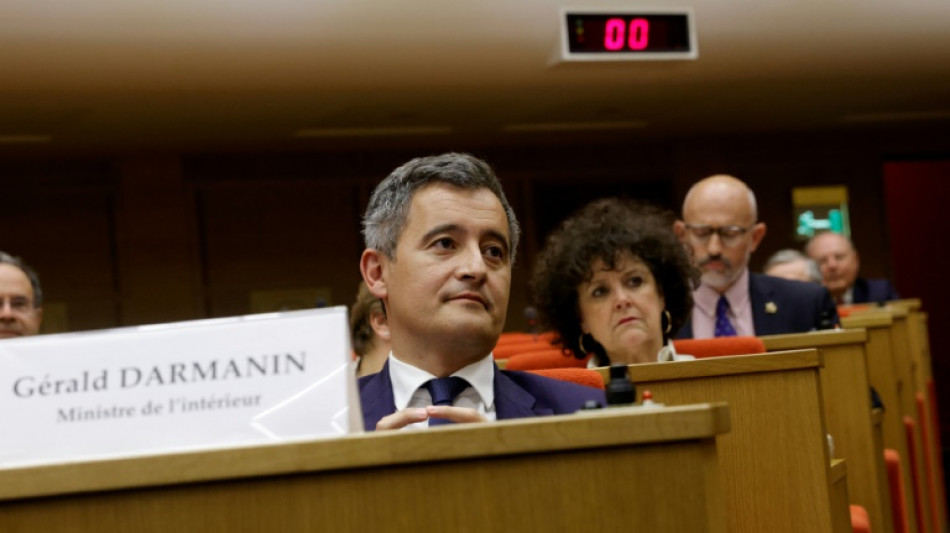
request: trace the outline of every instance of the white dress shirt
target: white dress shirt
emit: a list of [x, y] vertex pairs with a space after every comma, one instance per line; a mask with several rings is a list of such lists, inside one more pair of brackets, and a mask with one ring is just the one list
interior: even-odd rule
[[853, 304], [854, 297], [853, 296], [853, 285], [848, 288], [836, 303], [844, 305], [849, 305]]
[[[495, 367], [493, 356], [490, 354], [484, 358], [461, 369], [451, 375], [465, 379], [471, 385], [456, 396], [453, 406], [475, 409], [488, 420], [495, 420], [494, 387], [494, 377]], [[431, 395], [423, 385], [428, 381], [437, 377], [421, 369], [401, 361], [391, 352], [389, 358], [389, 369], [393, 392], [395, 407], [397, 411], [407, 408], [421, 408], [432, 405]], [[428, 421], [422, 421], [405, 427], [422, 428], [428, 427]]]

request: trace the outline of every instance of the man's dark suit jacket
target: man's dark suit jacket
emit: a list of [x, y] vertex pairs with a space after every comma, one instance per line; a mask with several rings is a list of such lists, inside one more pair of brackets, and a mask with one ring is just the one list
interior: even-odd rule
[[857, 278], [852, 288], [852, 303], [875, 303], [900, 299], [895, 289], [889, 281], [885, 279], [871, 279]]
[[[802, 282], [758, 274], [749, 273], [749, 291], [755, 334], [759, 336], [805, 332], [817, 329], [825, 329], [833, 327], [839, 323], [836, 307], [828, 291], [823, 287], [814, 283]], [[676, 338], [692, 338], [693, 334], [690, 320], [686, 321]]]
[[[599, 389], [518, 371], [500, 371], [496, 365], [494, 375], [495, 410], [496, 420], [572, 413], [578, 410], [589, 400], [595, 400], [606, 405], [605, 392]], [[395, 407], [388, 361], [379, 373], [366, 376], [359, 379], [360, 397], [365, 429], [372, 432], [381, 418], [395, 412]]]

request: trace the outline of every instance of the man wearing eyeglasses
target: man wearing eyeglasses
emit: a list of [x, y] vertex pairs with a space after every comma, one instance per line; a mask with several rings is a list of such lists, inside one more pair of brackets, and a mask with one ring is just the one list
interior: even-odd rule
[[36, 335], [39, 331], [42, 318], [42, 292], [38, 277], [34, 271], [23, 263], [21, 259], [0, 251], [0, 339], [14, 338], [23, 336]]
[[682, 242], [691, 250], [694, 263], [701, 273], [701, 284], [693, 293], [695, 303], [691, 318], [680, 331], [679, 338], [707, 338], [725, 336], [755, 336], [801, 332], [834, 327], [838, 321], [835, 306], [827, 290], [818, 285], [750, 273], [748, 267], [750, 256], [757, 248], [766, 234], [766, 225], [758, 220], [755, 194], [741, 181], [731, 176], [715, 175], [696, 183], [687, 194], [683, 207], [683, 219], [674, 223], [674, 229]]

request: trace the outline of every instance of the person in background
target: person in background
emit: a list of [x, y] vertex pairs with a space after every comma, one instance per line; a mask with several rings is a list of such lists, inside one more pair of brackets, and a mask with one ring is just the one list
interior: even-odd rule
[[363, 221], [366, 246], [359, 265], [368, 290], [383, 303], [391, 335], [391, 354], [381, 371], [358, 380], [365, 429], [378, 430], [437, 425], [446, 422], [472, 422], [571, 413], [591, 400], [605, 403], [605, 391], [523, 372], [499, 371], [491, 353], [502, 331], [507, 313], [512, 268], [519, 237], [519, 225], [495, 174], [486, 163], [470, 155], [453, 153], [415, 159], [394, 170], [372, 193]]
[[27, 265], [19, 258], [4, 252], [0, 251], [0, 339], [5, 339], [39, 334], [42, 318], [42, 307], [43, 293], [37, 273]]
[[818, 283], [822, 282], [821, 274], [816, 263], [811, 259], [797, 250], [791, 249], [784, 249], [775, 253], [767, 260], [763, 270], [765, 275], [800, 281]]
[[687, 319], [692, 308], [692, 290], [698, 283], [698, 275], [672, 229], [673, 215], [652, 206], [615, 198], [608, 198], [592, 202], [564, 221], [548, 238], [538, 258], [531, 282], [531, 289], [545, 327], [556, 331], [560, 342], [579, 359], [593, 353], [592, 366], [608, 366], [614, 362], [630, 364], [691, 359], [675, 352], [671, 339]]
[[860, 260], [851, 240], [843, 235], [831, 232], [825, 232], [815, 235], [805, 246], [806, 253], [817, 263], [821, 273], [824, 286], [828, 289], [838, 304], [854, 304], [889, 301], [899, 299], [897, 292], [891, 283], [885, 279], [867, 279], [858, 277]]
[[679, 338], [706, 338], [724, 336], [756, 336], [803, 332], [834, 327], [838, 322], [837, 311], [828, 291], [817, 285], [751, 273], [748, 269], [749, 259], [766, 234], [766, 224], [759, 221], [755, 196], [745, 183], [732, 176], [715, 175], [697, 182], [688, 192], [684, 201], [681, 220], [675, 222], [674, 229], [681, 241], [692, 252], [692, 260], [701, 273], [701, 284], [693, 294], [695, 304], [690, 319], [680, 331]]
[[379, 372], [385, 363], [390, 351], [390, 334], [387, 320], [383, 309], [382, 302], [371, 294], [365, 284], [361, 283], [358, 290], [357, 298], [350, 310], [350, 329], [352, 346], [355, 353], [358, 357], [357, 364], [357, 376], [360, 377]]

